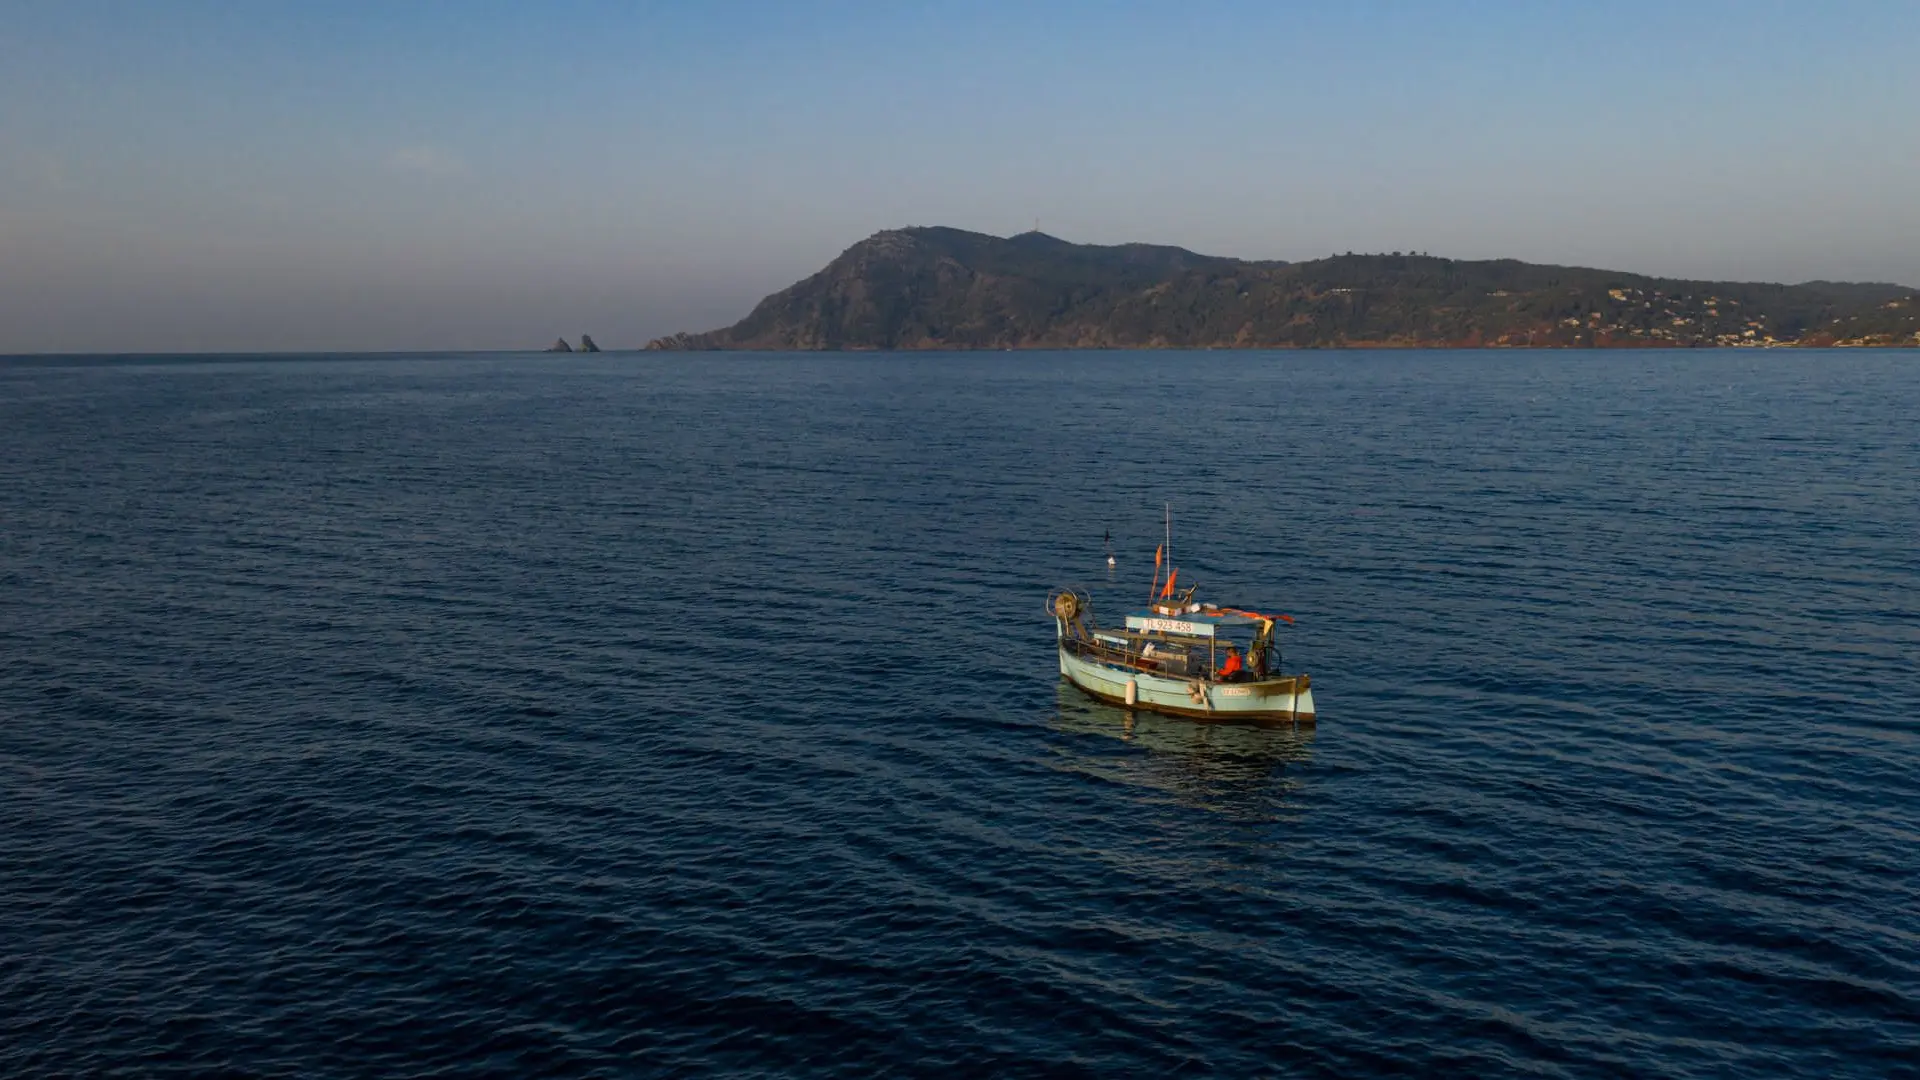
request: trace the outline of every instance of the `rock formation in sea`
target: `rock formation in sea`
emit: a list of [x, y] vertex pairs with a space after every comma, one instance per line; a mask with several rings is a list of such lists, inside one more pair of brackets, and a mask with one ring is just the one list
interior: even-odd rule
[[585, 353], [599, 353], [601, 350], [593, 340], [590, 335], [583, 334], [581, 340], [581, 344], [578, 351]]
[[556, 339], [555, 343], [546, 349], [545, 352], [556, 353], [570, 353], [574, 351], [568, 342], [562, 337]]

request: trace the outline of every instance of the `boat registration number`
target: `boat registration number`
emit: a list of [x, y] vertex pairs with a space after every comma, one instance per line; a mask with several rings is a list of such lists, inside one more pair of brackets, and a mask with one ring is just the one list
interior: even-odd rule
[[1153, 618], [1146, 618], [1139, 620], [1141, 628], [1147, 630], [1155, 630], [1170, 633], [1195, 634], [1199, 633], [1199, 626], [1192, 622], [1180, 620]]
[[1246, 697], [1251, 695], [1251, 689], [1244, 687], [1226, 687], [1220, 689], [1220, 695], [1227, 697]]

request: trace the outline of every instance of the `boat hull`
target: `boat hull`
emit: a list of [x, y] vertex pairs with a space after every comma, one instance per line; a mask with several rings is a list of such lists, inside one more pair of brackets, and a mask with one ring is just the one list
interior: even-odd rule
[[[1091, 697], [1119, 706], [1197, 718], [1272, 719], [1302, 722], [1316, 721], [1309, 676], [1302, 675], [1275, 677], [1255, 682], [1221, 683], [1156, 675], [1077, 656], [1063, 646], [1058, 649], [1061, 674]], [[1134, 683], [1129, 703], [1128, 682]]]

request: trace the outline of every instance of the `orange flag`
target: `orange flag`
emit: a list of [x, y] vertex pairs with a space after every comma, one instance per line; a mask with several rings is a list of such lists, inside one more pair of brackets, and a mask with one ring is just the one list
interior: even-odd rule
[[1177, 577], [1177, 568], [1171, 570], [1161, 594], [1164, 598], [1172, 595]]
[[1162, 558], [1164, 545], [1156, 546], [1155, 563], [1156, 573], [1162, 565]]

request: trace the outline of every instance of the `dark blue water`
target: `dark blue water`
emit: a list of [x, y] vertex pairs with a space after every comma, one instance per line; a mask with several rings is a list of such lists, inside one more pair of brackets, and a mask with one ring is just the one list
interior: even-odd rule
[[[320, 1076], [730, 1074], [1892, 1076], [1920, 1059], [1920, 356], [1860, 352], [1120, 354], [887, 357], [491, 357], [0, 361], [0, 1073]], [[1211, 598], [1294, 613], [1286, 666], [1312, 672], [1322, 723], [1301, 731], [1126, 717], [1058, 685], [1044, 595], [1070, 581], [1129, 597], [1145, 589], [1163, 501], [1174, 503], [1178, 564]], [[1121, 565], [1108, 585], [1100, 537], [1112, 529]]]

